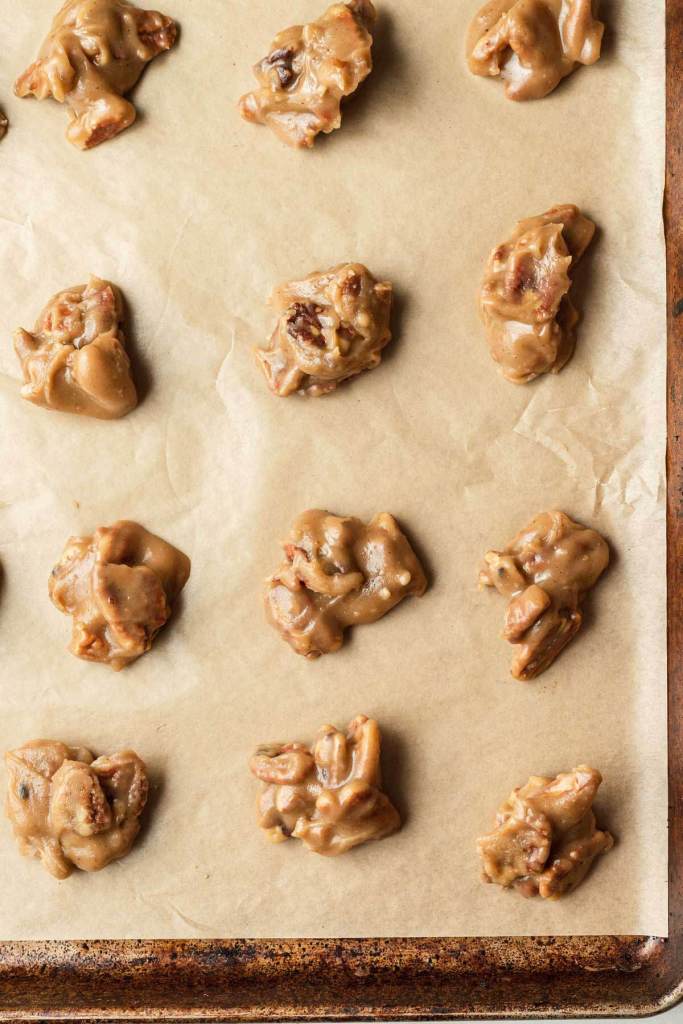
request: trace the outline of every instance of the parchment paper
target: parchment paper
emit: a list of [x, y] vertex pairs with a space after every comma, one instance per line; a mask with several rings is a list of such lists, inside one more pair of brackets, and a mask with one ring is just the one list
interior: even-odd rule
[[[616, 932], [666, 934], [665, 339], [662, 225], [664, 4], [610, 3], [604, 58], [540, 102], [515, 106], [495, 83], [470, 76], [462, 59], [464, 32], [476, 2], [383, 0], [377, 35], [375, 71], [346, 110], [343, 128], [308, 152], [289, 151], [266, 130], [241, 122], [234, 105], [278, 29], [319, 15], [321, 0], [163, 0], [183, 28], [178, 48], [152, 65], [136, 93], [139, 122], [117, 140], [84, 154], [65, 143], [65, 110], [12, 97], [11, 82], [35, 54], [54, 12], [55, 0], [3, 1], [0, 95], [12, 125], [0, 148], [1, 274], [0, 658], [1, 750], [41, 735], [89, 745], [100, 754], [131, 745], [147, 760], [155, 784], [144, 831], [131, 856], [96, 875], [76, 874], [60, 884], [18, 853], [7, 823], [0, 828], [0, 938], [458, 935]], [[313, 505], [366, 518], [390, 510], [411, 534], [431, 574], [431, 590], [351, 637], [341, 652], [311, 664], [297, 657], [264, 621], [261, 582], [280, 561], [279, 544], [297, 513]], [[257, 827], [248, 757], [259, 741], [311, 738], [325, 721], [343, 725], [358, 712], [377, 716], [385, 730], [385, 781], [406, 819], [401, 834], [334, 861], [310, 854], [297, 842], [271, 847]], [[584, 317], [575, 358], [561, 374], [521, 388], [503, 381], [490, 359], [474, 305], [486, 253], [522, 218], [565, 200], [579, 204], [601, 227], [576, 286]], [[47, 599], [47, 577], [67, 538], [121, 518], [135, 518], [191, 555], [194, 568], [178, 614], [148, 655], [120, 675], [67, 654], [70, 623]], [[322, 400], [276, 399], [267, 390], [250, 352], [271, 326], [265, 300], [274, 284], [347, 259], [362, 261], [397, 288], [396, 338], [381, 367]], [[526, 686], [509, 677], [510, 648], [500, 638], [504, 601], [475, 587], [483, 551], [506, 542], [533, 513], [559, 506], [610, 538], [614, 563], [589, 600], [587, 628], [540, 680]], [[21, 401], [10, 331], [33, 320], [54, 291], [85, 280], [90, 271], [118, 282], [128, 300], [130, 344], [145, 397], [137, 411], [118, 423], [52, 414]], [[557, 903], [530, 901], [481, 883], [474, 837], [491, 827], [497, 805], [531, 773], [554, 773], [582, 762], [596, 765], [606, 777], [597, 810], [617, 841], [575, 895]]]

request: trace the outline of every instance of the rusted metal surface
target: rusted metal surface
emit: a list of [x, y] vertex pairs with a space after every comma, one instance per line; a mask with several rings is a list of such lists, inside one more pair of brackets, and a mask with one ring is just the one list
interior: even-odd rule
[[683, 160], [683, 0], [667, 0], [667, 180], [665, 202], [668, 296], [668, 492], [670, 839], [670, 936], [667, 941], [640, 937], [334, 940], [35, 942], [0, 943], [0, 1020], [175, 1021], [381, 1020], [468, 1017], [624, 1016], [652, 1014], [683, 998], [683, 674]]
[[574, 1016], [654, 1011], [664, 1005], [678, 979], [673, 943], [639, 938], [599, 937], [595, 938], [255, 941], [40, 943], [9, 944], [0, 973], [0, 997], [5, 1017], [23, 1019], [53, 1017], [94, 1020], [252, 1020], [433, 1019], [456, 1016], [544, 1016], [559, 1012]]

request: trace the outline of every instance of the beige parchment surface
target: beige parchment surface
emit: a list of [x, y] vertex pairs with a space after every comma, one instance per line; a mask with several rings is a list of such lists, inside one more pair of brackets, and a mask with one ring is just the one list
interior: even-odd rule
[[[461, 50], [475, 2], [383, 0], [377, 34], [375, 71], [348, 108], [343, 128], [308, 152], [289, 151], [265, 129], [242, 123], [234, 107], [276, 31], [319, 14], [320, 0], [169, 0], [163, 7], [183, 25], [180, 44], [151, 67], [135, 95], [140, 121], [116, 141], [84, 154], [66, 144], [64, 109], [11, 96], [12, 80], [34, 56], [53, 13], [54, 0], [1, 1], [0, 97], [12, 124], [0, 148], [0, 564], [0, 745], [3, 750], [40, 735], [89, 745], [100, 754], [131, 745], [147, 760], [155, 786], [145, 829], [131, 856], [104, 871], [57, 882], [17, 851], [7, 823], [0, 828], [0, 938], [447, 935], [571, 933], [666, 933], [665, 340], [661, 199], [663, 171], [663, 5], [630, 0], [604, 8], [609, 27], [603, 61], [574, 75], [547, 100], [520, 106], [506, 101], [498, 84], [468, 75]], [[396, 515], [415, 540], [431, 575], [431, 590], [351, 637], [341, 652], [312, 664], [298, 658], [264, 622], [260, 592], [293, 517], [312, 505], [367, 518], [384, 509]], [[359, 712], [377, 716], [386, 730], [384, 774], [406, 821], [401, 834], [334, 861], [314, 856], [295, 841], [273, 848], [257, 829], [248, 757], [258, 742], [311, 737], [327, 720], [342, 725]], [[560, 375], [520, 388], [502, 380], [488, 356], [473, 299], [486, 255], [519, 219], [566, 200], [581, 205], [601, 227], [576, 284], [584, 315], [575, 358]], [[147, 656], [121, 674], [74, 659], [66, 650], [71, 624], [47, 599], [47, 577], [67, 538], [123, 517], [135, 518], [191, 555], [193, 568], [179, 614]], [[347, 259], [362, 261], [397, 288], [396, 337], [382, 366], [323, 400], [276, 399], [268, 392], [250, 352], [270, 328], [264, 301], [275, 283]], [[507, 541], [533, 513], [554, 506], [601, 530], [612, 543], [614, 563], [593, 594], [584, 632], [538, 682], [520, 685], [508, 675], [511, 650], [500, 638], [504, 603], [475, 585], [482, 552]], [[131, 349], [145, 398], [132, 416], [109, 423], [46, 412], [21, 401], [11, 331], [32, 321], [54, 291], [85, 280], [90, 271], [119, 283], [129, 303]], [[574, 896], [557, 904], [529, 901], [480, 883], [474, 837], [491, 827], [496, 806], [531, 773], [554, 773], [582, 762], [600, 767], [605, 777], [597, 810], [618, 841]]]

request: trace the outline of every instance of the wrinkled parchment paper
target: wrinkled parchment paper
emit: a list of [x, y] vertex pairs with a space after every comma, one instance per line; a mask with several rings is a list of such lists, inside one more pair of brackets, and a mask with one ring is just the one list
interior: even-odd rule
[[[664, 257], [660, 211], [663, 173], [663, 4], [609, 3], [604, 60], [575, 74], [547, 100], [522, 106], [506, 101], [499, 84], [469, 76], [462, 55], [465, 28], [476, 2], [383, 0], [377, 34], [375, 71], [347, 109], [343, 128], [308, 152], [289, 151], [265, 129], [242, 123], [234, 106], [277, 30], [320, 13], [320, 0], [168, 0], [163, 7], [183, 25], [180, 44], [150, 68], [135, 95], [139, 122], [117, 140], [85, 154], [65, 142], [66, 112], [53, 103], [14, 100], [10, 84], [35, 53], [53, 14], [54, 0], [4, 5], [0, 97], [12, 124], [0, 148], [0, 404], [2, 451], [0, 470], [0, 742], [3, 750], [40, 735], [91, 745], [98, 754], [131, 745], [147, 760], [155, 784], [144, 832], [131, 855], [103, 872], [57, 882], [16, 850], [8, 823], [0, 827], [0, 938], [448, 935], [543, 933], [666, 933]], [[263, 620], [261, 582], [280, 560], [279, 542], [298, 513], [311, 505], [368, 518], [382, 509], [394, 513], [415, 541], [433, 580], [426, 597], [406, 601], [380, 623], [357, 630], [340, 653], [309, 663], [297, 657]], [[310, 854], [297, 842], [271, 847], [256, 825], [249, 755], [259, 741], [311, 738], [327, 720], [342, 726], [358, 712], [377, 716], [384, 727], [386, 784], [406, 819], [401, 834], [333, 861]], [[579, 204], [601, 227], [575, 286], [584, 314], [575, 358], [560, 375], [520, 388], [503, 381], [490, 360], [474, 305], [485, 256], [521, 218], [567, 200]], [[121, 517], [135, 518], [191, 555], [194, 569], [178, 615], [146, 657], [120, 675], [67, 654], [70, 624], [47, 599], [47, 577], [67, 538]], [[274, 284], [347, 259], [362, 261], [397, 288], [396, 338], [381, 367], [322, 400], [276, 399], [267, 390], [250, 352], [270, 329], [265, 300]], [[613, 545], [613, 564], [590, 598], [585, 631], [538, 682], [524, 685], [509, 677], [510, 648], [499, 638], [505, 602], [475, 585], [483, 551], [506, 542], [534, 513], [555, 506], [603, 532]], [[145, 400], [126, 420], [105, 423], [47, 412], [21, 401], [11, 331], [32, 321], [54, 291], [85, 280], [91, 271], [121, 285], [130, 309], [129, 338]], [[618, 841], [575, 895], [554, 905], [481, 885], [474, 843], [514, 784], [587, 761], [605, 773], [597, 811]]]

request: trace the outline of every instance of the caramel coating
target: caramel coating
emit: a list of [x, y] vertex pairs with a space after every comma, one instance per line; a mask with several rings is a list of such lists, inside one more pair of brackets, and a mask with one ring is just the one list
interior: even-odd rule
[[546, 670], [581, 627], [582, 615], [579, 606], [589, 589], [593, 586], [609, 563], [609, 547], [600, 534], [573, 521], [564, 512], [553, 511], [536, 515], [502, 551], [488, 550], [479, 578], [480, 587], [491, 586], [508, 599], [503, 637], [519, 648], [512, 662], [511, 673], [517, 679], [528, 681]]
[[518, 101], [538, 99], [547, 95], [580, 64], [592, 65], [599, 59], [604, 25], [593, 17], [593, 0], [490, 0], [478, 12], [469, 27], [466, 46], [469, 68], [475, 75], [498, 76], [505, 82], [505, 96]]
[[162, 52], [171, 48], [176, 41], [177, 27], [172, 19], [155, 11], [142, 10], [125, 0], [67, 0], [55, 17], [37, 58], [15, 82], [15, 92], [18, 97], [34, 96], [40, 100], [50, 97], [68, 105], [70, 120], [65, 137], [79, 149], [89, 149], [113, 137], [131, 125], [137, 116], [134, 106], [123, 97], [138, 81], [147, 63]]
[[291, 837], [301, 839], [311, 851], [327, 856], [341, 854], [367, 841], [381, 839], [400, 829], [400, 816], [390, 800], [381, 790], [380, 749], [380, 732], [377, 722], [361, 714], [350, 722], [346, 735], [330, 725], [323, 725], [312, 748], [297, 742], [260, 747], [250, 763], [251, 772], [265, 784], [258, 799], [259, 824], [273, 842], [281, 842]]
[[387, 513], [379, 513], [367, 525], [355, 517], [341, 517], [323, 510], [313, 509], [303, 513], [297, 518], [283, 547], [287, 558], [266, 583], [265, 605], [267, 618], [296, 652], [310, 659], [338, 650], [342, 645], [346, 627], [377, 621], [408, 595], [422, 596], [427, 586], [424, 572], [408, 541], [393, 517]]
[[156, 635], [170, 617], [173, 603], [189, 578], [191, 561], [182, 552], [136, 523], [122, 520], [109, 527], [100, 527], [90, 536], [70, 538], [59, 562], [52, 571], [49, 583], [49, 594], [56, 608], [73, 617], [72, 639], [68, 649], [76, 656], [87, 660], [107, 663], [115, 670], [120, 670], [149, 650]]
[[598, 771], [585, 765], [581, 765], [572, 772], [560, 773], [554, 778], [532, 776], [525, 786], [514, 789], [510, 796], [501, 806], [496, 817], [496, 828], [490, 833], [479, 838], [477, 844], [483, 864], [483, 879], [507, 888], [513, 887], [527, 897], [538, 895], [546, 899], [557, 899], [571, 891], [583, 880], [596, 856], [612, 849], [613, 839], [609, 832], [597, 829], [592, 805], [602, 777]]
[[504, 378], [514, 383], [526, 383], [545, 373], [558, 373], [573, 355], [579, 316], [568, 295], [572, 281], [570, 275], [594, 237], [595, 225], [572, 204], [553, 207], [541, 215], [518, 222], [510, 239], [495, 248], [489, 256], [479, 297], [479, 307], [492, 357], [499, 365]]
[[39, 316], [33, 334], [20, 327], [14, 334], [14, 349], [20, 361], [24, 380], [20, 395], [26, 400], [49, 409], [107, 419], [121, 418], [137, 406], [137, 395], [131, 372], [122, 326], [122, 300], [118, 289], [109, 282], [91, 276], [87, 284], [64, 290], [52, 297]]
[[270, 302], [279, 314], [267, 349], [256, 349], [256, 355], [271, 390], [279, 397], [296, 393], [314, 396], [328, 395], [343, 381], [380, 364], [382, 350], [392, 338], [389, 326], [393, 289], [389, 282], [378, 282], [362, 263], [344, 263], [324, 272], [315, 272], [301, 280], [285, 283], [274, 290]]
[[253, 67], [260, 88], [241, 97], [239, 105], [241, 115], [246, 120], [267, 125], [289, 146], [311, 148], [318, 133], [329, 133], [341, 126], [341, 100], [355, 91], [372, 69], [371, 49], [373, 40], [370, 33], [377, 17], [371, 0], [350, 0], [346, 3], [335, 3], [316, 21], [303, 25], [292, 26], [276, 36], [266, 57]]
[[22, 854], [40, 859], [47, 871], [60, 880], [69, 877], [74, 867], [87, 871], [97, 871], [129, 852], [139, 831], [139, 819], [147, 800], [148, 786], [145, 764], [133, 751], [128, 750], [94, 760], [91, 752], [84, 748], [74, 748], [53, 740], [34, 740], [4, 755], [9, 777], [6, 811]]

